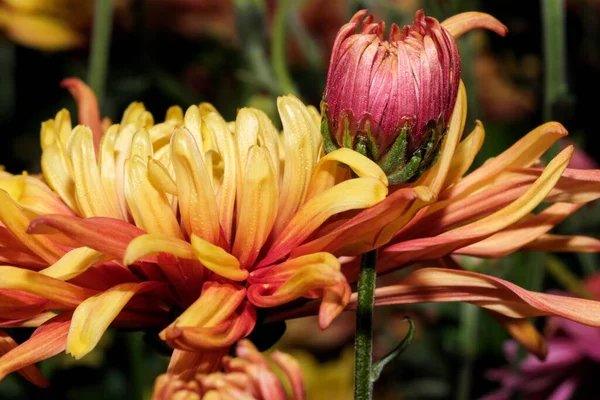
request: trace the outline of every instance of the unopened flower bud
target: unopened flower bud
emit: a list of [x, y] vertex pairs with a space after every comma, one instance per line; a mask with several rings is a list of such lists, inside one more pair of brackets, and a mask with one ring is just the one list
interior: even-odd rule
[[323, 122], [322, 129], [327, 153], [339, 147], [348, 147], [356, 150], [377, 162], [388, 176], [390, 183], [400, 183], [415, 180], [435, 162], [457, 97], [460, 78], [460, 63], [458, 51], [454, 38], [435, 18], [425, 16], [422, 10], [416, 13], [413, 24], [400, 29], [396, 24], [392, 24], [387, 40], [384, 39], [385, 23], [373, 21], [373, 17], [363, 10], [355, 14], [351, 21], [340, 29], [333, 48], [322, 105]]

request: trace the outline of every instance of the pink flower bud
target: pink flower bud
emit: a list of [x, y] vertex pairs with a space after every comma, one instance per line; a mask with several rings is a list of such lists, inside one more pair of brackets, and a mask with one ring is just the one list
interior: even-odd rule
[[[419, 152], [418, 170], [433, 162], [456, 101], [460, 78], [460, 63], [458, 51], [454, 38], [435, 18], [425, 16], [422, 10], [416, 13], [413, 24], [400, 29], [396, 24], [392, 24], [387, 40], [384, 39], [385, 23], [373, 21], [373, 17], [363, 10], [356, 13], [349, 23], [340, 28], [333, 48], [323, 100], [324, 123], [323, 128], [328, 152], [337, 147], [350, 147], [379, 162], [394, 146], [401, 134], [403, 142], [396, 147], [403, 147], [400, 163], [408, 164], [415, 153]], [[396, 173], [396, 165], [387, 160], [388, 174]], [[404, 180], [415, 178], [416, 170]]]

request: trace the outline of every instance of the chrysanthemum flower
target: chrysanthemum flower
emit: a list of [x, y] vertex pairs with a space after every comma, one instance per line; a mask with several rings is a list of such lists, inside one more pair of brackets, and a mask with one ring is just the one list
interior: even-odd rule
[[[288, 398], [281, 382], [266, 359], [249, 340], [241, 340], [236, 347], [236, 358], [224, 356], [222, 362], [225, 371], [206, 374], [198, 374], [189, 380], [183, 380], [175, 376], [165, 374], [158, 377], [154, 385], [153, 400], [167, 400], [184, 399], [188, 400], [235, 399], [260, 400], [284, 400]], [[306, 399], [304, 383], [299, 364], [291, 355], [276, 350], [270, 355], [271, 360], [282, 370], [288, 381], [291, 389], [291, 399], [302, 400]]]
[[[300, 257], [324, 248], [339, 256], [356, 256], [376, 248], [380, 249], [377, 264], [377, 274], [410, 267], [414, 269], [399, 284], [376, 288], [375, 305], [463, 301], [485, 307], [518, 340], [541, 357], [545, 354], [544, 342], [527, 318], [545, 315], [557, 315], [590, 325], [600, 326], [600, 303], [581, 299], [530, 292], [498, 278], [462, 270], [452, 255], [464, 255], [487, 258], [501, 257], [520, 250], [590, 252], [599, 252], [600, 240], [582, 236], [559, 236], [548, 232], [586, 203], [600, 197], [600, 170], [566, 169], [574, 150], [572, 146], [565, 148], [544, 168], [540, 168], [539, 158], [557, 141], [567, 135], [565, 128], [557, 122], [547, 123], [533, 130], [503, 153], [466, 175], [484, 140], [483, 124], [478, 121], [473, 132], [463, 138], [466, 115], [466, 91], [461, 83], [438, 162], [414, 183], [393, 186], [386, 199], [360, 214], [347, 213], [325, 227], [310, 241], [294, 249], [290, 257]], [[483, 26], [502, 32], [503, 26], [491, 16], [478, 13], [465, 13], [453, 17], [440, 24], [451, 34], [458, 36], [473, 26]], [[358, 279], [358, 257], [344, 258], [342, 270], [350, 283]], [[305, 315], [316, 305], [308, 305], [271, 316], [274, 320]], [[352, 30], [344, 26], [339, 34], [343, 39]], [[357, 296], [353, 294], [348, 309], [355, 307]], [[543, 211], [535, 212], [542, 203], [550, 204]], [[356, 16], [349, 25], [356, 26]]]
[[[257, 309], [279, 306], [301, 298], [323, 298], [319, 324], [324, 328], [344, 309], [351, 292], [336, 257], [322, 250], [291, 259], [290, 251], [305, 242], [330, 217], [351, 210], [364, 209], [386, 198], [388, 182], [379, 168], [368, 159], [346, 148], [320, 158], [321, 141], [317, 112], [293, 97], [280, 97], [278, 104], [284, 131], [281, 136], [264, 113], [253, 109], [240, 109], [235, 122], [228, 123], [209, 105], [192, 106], [184, 113], [178, 106], [168, 110], [165, 122], [157, 124], [140, 103], [130, 105], [119, 125], [101, 124], [94, 94], [78, 80], [64, 81], [79, 102], [80, 125], [71, 130], [70, 116], [64, 110], [41, 126], [43, 180], [33, 176], [2, 173], [0, 181], [0, 256], [5, 266], [0, 267], [2, 326], [41, 325], [29, 340], [0, 358], [0, 376], [65, 350], [78, 359], [93, 349], [108, 326], [164, 328], [159, 337], [176, 349], [168, 372], [188, 376], [217, 369], [228, 347], [251, 332], [257, 320]], [[347, 171], [337, 165], [350, 165], [357, 177], [344, 180]]]

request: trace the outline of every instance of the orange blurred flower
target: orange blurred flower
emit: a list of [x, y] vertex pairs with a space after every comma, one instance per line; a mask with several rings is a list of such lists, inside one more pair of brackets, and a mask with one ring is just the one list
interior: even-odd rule
[[[197, 374], [189, 380], [184, 380], [172, 375], [165, 374], [158, 377], [154, 387], [153, 400], [164, 400], [187, 399], [192, 400], [231, 399], [264, 400], [283, 400], [288, 398], [282, 384], [274, 373], [266, 358], [259, 352], [249, 340], [242, 340], [236, 346], [236, 358], [224, 356], [222, 362], [225, 371], [206, 374]], [[271, 360], [281, 368], [291, 387], [292, 395], [291, 399], [298, 400], [306, 400], [304, 383], [299, 364], [293, 357], [285, 353], [275, 351], [270, 355]]]

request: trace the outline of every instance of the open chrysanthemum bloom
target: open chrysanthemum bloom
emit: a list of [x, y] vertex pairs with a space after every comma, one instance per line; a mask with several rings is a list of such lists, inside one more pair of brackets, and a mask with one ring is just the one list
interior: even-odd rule
[[[344, 308], [351, 293], [336, 257], [322, 249], [293, 259], [288, 256], [331, 217], [342, 212], [366, 208], [386, 198], [387, 178], [373, 162], [347, 148], [320, 158], [321, 140], [316, 109], [307, 107], [294, 97], [281, 97], [278, 103], [283, 129], [281, 135], [264, 113], [253, 109], [240, 109], [235, 122], [228, 123], [209, 105], [192, 106], [184, 113], [178, 106], [169, 109], [164, 123], [154, 124], [152, 115], [139, 103], [127, 108], [120, 125], [101, 124], [94, 94], [78, 80], [64, 81], [78, 101], [80, 125], [73, 129], [66, 110], [41, 126], [43, 178], [2, 172], [0, 179], [0, 256], [5, 266], [0, 267], [1, 325], [6, 326], [40, 326], [32, 338], [18, 347], [7, 338], [0, 361], [0, 376], [65, 350], [78, 359], [93, 349], [108, 326], [164, 328], [159, 337], [176, 349], [168, 373], [188, 377], [216, 369], [231, 345], [254, 330], [258, 310], [279, 306], [301, 298], [323, 298], [319, 322], [324, 329]], [[354, 169], [354, 179], [342, 178], [348, 171], [337, 167], [342, 163]]]
[[[153, 400], [196, 399], [230, 399], [283, 400], [288, 398], [281, 382], [266, 359], [249, 340], [241, 340], [236, 347], [236, 358], [224, 356], [222, 362], [225, 371], [206, 374], [198, 374], [191, 379], [186, 381], [167, 374], [158, 377], [154, 386]], [[306, 398], [303, 378], [298, 362], [290, 355], [276, 350], [270, 355], [271, 360], [281, 369], [287, 380], [291, 389], [291, 398], [295, 400], [302, 400]]]

